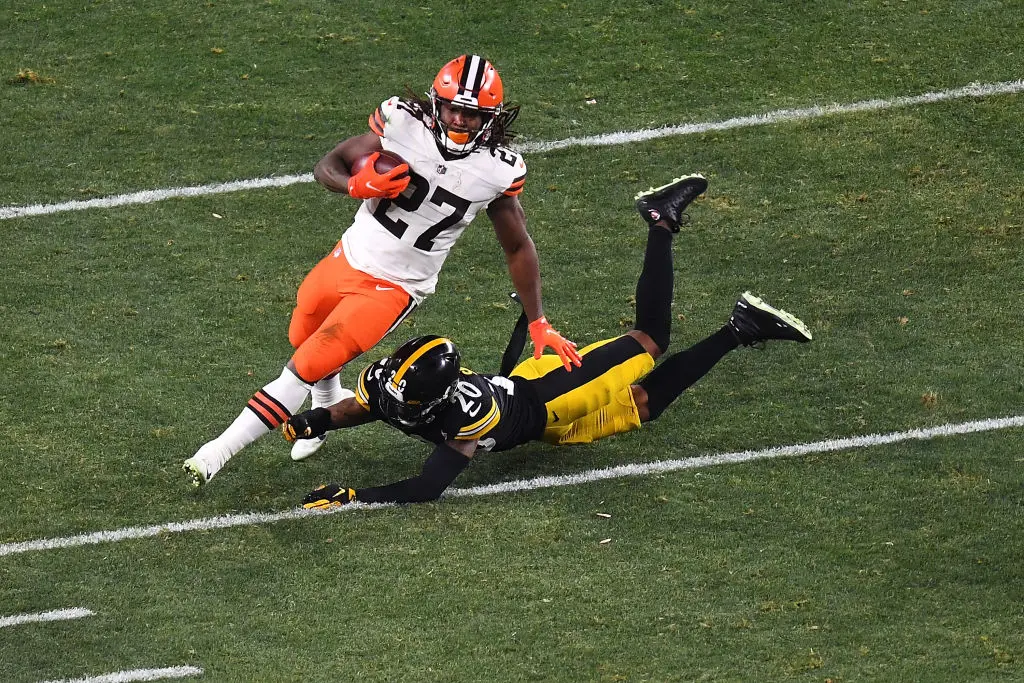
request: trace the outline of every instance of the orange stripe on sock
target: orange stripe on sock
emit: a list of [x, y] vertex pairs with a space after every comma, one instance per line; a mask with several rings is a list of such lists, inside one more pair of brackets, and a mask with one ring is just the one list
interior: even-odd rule
[[248, 402], [247, 407], [254, 412], [267, 427], [274, 429], [281, 424], [281, 421], [276, 420], [274, 416], [268, 412], [265, 408], [254, 400], [252, 399]]
[[253, 399], [260, 402], [270, 410], [281, 422], [286, 421], [290, 416], [290, 414], [275, 398], [261, 390], [254, 395]]

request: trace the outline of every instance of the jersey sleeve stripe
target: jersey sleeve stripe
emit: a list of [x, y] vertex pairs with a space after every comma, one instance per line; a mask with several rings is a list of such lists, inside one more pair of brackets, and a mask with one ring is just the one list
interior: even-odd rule
[[384, 125], [383, 118], [380, 113], [379, 107], [368, 119], [369, 126], [372, 131], [380, 137], [384, 137]]
[[525, 174], [515, 179], [503, 193], [505, 196], [514, 196], [521, 193], [525, 184], [526, 175]]
[[481, 437], [492, 428], [497, 425], [500, 420], [500, 412], [496, 401], [492, 398], [490, 409], [486, 415], [478, 421], [462, 428], [455, 437], [457, 439], [477, 439]]
[[369, 410], [369, 398], [365, 383], [365, 379], [369, 370], [369, 366], [360, 373], [358, 380], [356, 393], [355, 397], [360, 406], [368, 410]]

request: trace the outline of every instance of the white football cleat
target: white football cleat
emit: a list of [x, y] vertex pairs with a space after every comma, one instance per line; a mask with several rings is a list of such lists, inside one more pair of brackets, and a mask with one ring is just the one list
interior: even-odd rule
[[[291, 459], [294, 461], [301, 461], [311, 456], [321, 448], [327, 439], [328, 433], [311, 439], [297, 439], [294, 443], [291, 450]], [[342, 388], [335, 393], [334, 400], [331, 404], [353, 397], [356, 395], [350, 390]], [[314, 404], [313, 408], [320, 407], [324, 407]]]
[[318, 451], [325, 442], [328, 435], [325, 434], [318, 437], [310, 439], [297, 439], [293, 444], [290, 455], [293, 461], [301, 461], [311, 456]]
[[207, 483], [226, 463], [232, 455], [215, 440], [203, 445], [196, 454], [183, 463], [182, 468], [186, 475], [191, 486], [197, 488]]
[[204, 461], [196, 456], [194, 456], [183, 462], [182, 469], [186, 475], [188, 483], [192, 488], [198, 488], [205, 484], [208, 480], [207, 469]]

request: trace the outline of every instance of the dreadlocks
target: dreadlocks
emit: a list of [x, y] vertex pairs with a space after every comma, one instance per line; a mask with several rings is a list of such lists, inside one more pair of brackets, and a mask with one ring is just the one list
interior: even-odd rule
[[[510, 104], [502, 109], [494, 118], [491, 128], [486, 134], [486, 138], [481, 142], [481, 146], [491, 149], [508, 145], [519, 136], [515, 131], [509, 129], [520, 113], [520, 104]], [[403, 100], [424, 123], [429, 123], [433, 116], [433, 108], [430, 101], [416, 94], [407, 84]]]

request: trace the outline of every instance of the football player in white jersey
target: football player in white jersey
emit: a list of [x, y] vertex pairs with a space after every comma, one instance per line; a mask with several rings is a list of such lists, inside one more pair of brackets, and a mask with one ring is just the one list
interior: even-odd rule
[[[322, 485], [303, 500], [306, 508], [325, 508], [352, 503], [406, 503], [436, 500], [480, 452], [505, 450], [535, 440], [562, 445], [584, 443], [640, 428], [642, 424], [657, 419], [672, 402], [736, 348], [775, 339], [806, 343], [813, 337], [802, 321], [748, 293], [741, 295], [726, 323], [706, 339], [655, 364], [669, 346], [673, 281], [672, 242], [687, 206], [707, 189], [707, 179], [695, 173], [637, 196], [637, 208], [649, 226], [643, 265], [636, 289], [636, 326], [620, 337], [597, 342], [582, 349], [583, 367], [569, 374], [553, 355], [527, 359], [506, 375], [479, 374], [462, 367], [458, 350], [446, 337], [426, 336], [410, 340], [389, 357], [373, 363], [360, 374], [355, 396], [328, 407], [308, 410], [291, 417], [281, 429], [288, 441], [314, 438], [330, 430], [380, 421], [435, 446], [417, 475], [385, 485], [357, 489], [338, 484]], [[522, 343], [510, 355], [518, 359]]]
[[[343, 140], [316, 165], [313, 176], [324, 188], [363, 200], [353, 221], [331, 253], [315, 266], [300, 285], [289, 329], [289, 340], [296, 350], [279, 377], [257, 391], [240, 415], [219, 437], [205, 444], [182, 466], [194, 487], [208, 482], [241, 448], [287, 421], [311, 393], [314, 408], [330, 405], [354, 394], [342, 388], [337, 374], [348, 362], [367, 351], [398, 326], [425, 297], [434, 291], [440, 270], [452, 246], [479, 211], [486, 210], [506, 258], [510, 277], [527, 313], [536, 358], [546, 346], [553, 348], [567, 371], [581, 363], [575, 344], [563, 338], [547, 321], [543, 313], [538, 259], [519, 200], [527, 174], [523, 157], [506, 146], [518, 107], [505, 107], [502, 81], [491, 63], [477, 55], [463, 55], [446, 64], [435, 77], [427, 99], [391, 97], [369, 117], [370, 132]], [[324, 441], [322, 437], [295, 443], [291, 458], [301, 460], [315, 452]], [[407, 162], [380, 173], [376, 168], [377, 155], [387, 150]]]

